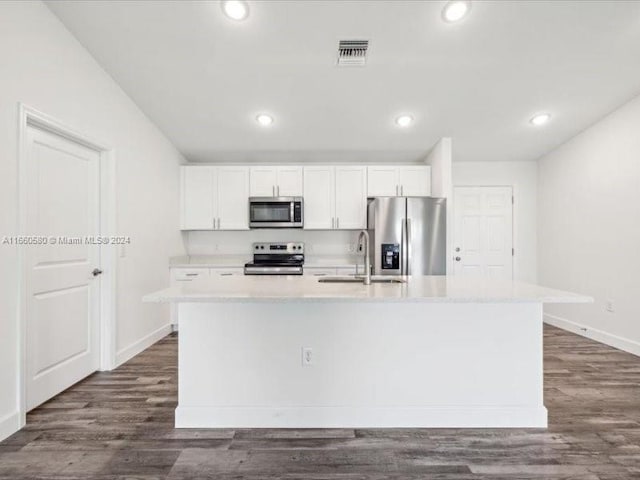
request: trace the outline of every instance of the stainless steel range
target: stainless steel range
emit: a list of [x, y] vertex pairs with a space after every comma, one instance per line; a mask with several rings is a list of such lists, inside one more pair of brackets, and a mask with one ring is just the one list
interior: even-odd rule
[[303, 275], [304, 253], [304, 243], [298, 242], [291, 242], [287, 243], [253, 243], [253, 262], [245, 264], [244, 271], [245, 275]]

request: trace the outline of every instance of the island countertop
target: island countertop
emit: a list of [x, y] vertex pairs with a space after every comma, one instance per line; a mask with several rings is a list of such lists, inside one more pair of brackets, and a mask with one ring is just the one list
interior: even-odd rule
[[276, 302], [321, 301], [414, 302], [452, 303], [593, 303], [592, 297], [521, 282], [451, 276], [414, 276], [402, 277], [406, 283], [380, 283], [369, 285], [357, 283], [320, 283], [317, 277], [299, 276], [221, 276], [185, 282], [147, 295], [142, 300], [146, 302], [172, 302], [176, 303], [193, 302]]

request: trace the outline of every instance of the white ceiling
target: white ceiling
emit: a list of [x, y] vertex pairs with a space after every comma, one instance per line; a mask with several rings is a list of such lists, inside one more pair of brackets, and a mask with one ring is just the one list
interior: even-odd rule
[[[190, 161], [404, 161], [420, 159], [441, 136], [453, 136], [455, 161], [533, 160], [563, 142], [640, 92], [640, 1], [474, 1], [470, 15], [458, 24], [445, 24], [440, 17], [444, 1], [249, 1], [250, 14], [246, 22], [233, 22], [223, 15], [219, 2], [121, 1], [49, 1], [48, 6]], [[370, 52], [367, 67], [335, 67], [337, 46], [339, 39], [370, 39]], [[537, 129], [527, 122], [538, 111], [550, 111], [554, 117], [548, 125]], [[411, 128], [401, 129], [393, 124], [396, 114], [410, 112], [417, 120]], [[277, 121], [269, 128], [260, 128], [254, 120], [258, 112], [270, 112]]]

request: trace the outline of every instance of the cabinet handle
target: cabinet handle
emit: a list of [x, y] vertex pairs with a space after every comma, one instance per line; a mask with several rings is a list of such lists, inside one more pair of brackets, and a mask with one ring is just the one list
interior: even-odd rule
[[334, 229], [335, 227], [335, 219], [336, 218], [332, 217], [332, 227], [330, 228]]
[[217, 223], [217, 228], [219, 231], [220, 227], [220, 219], [218, 216]]
[[400, 186], [401, 192], [401, 196], [404, 196], [403, 189], [403, 185]]
[[279, 185], [277, 187], [277, 194], [278, 198], [280, 196], [280, 192]]
[[213, 228], [215, 231], [216, 227], [216, 219], [214, 216], [213, 221]]
[[336, 227], [337, 229], [341, 228], [339, 226], [339, 217], [336, 217]]
[[398, 185], [396, 185], [396, 196], [398, 196], [399, 192]]
[[274, 197], [276, 196], [275, 191], [275, 185], [273, 185], [272, 188], [272, 196]]

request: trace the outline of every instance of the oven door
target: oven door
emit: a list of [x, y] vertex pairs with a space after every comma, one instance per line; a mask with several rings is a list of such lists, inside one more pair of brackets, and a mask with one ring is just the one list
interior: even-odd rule
[[295, 221], [295, 199], [272, 197], [251, 197], [249, 200], [249, 226], [252, 228], [283, 228], [302, 227], [302, 222]]

